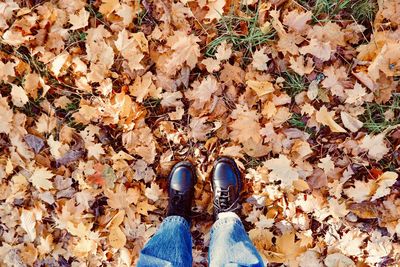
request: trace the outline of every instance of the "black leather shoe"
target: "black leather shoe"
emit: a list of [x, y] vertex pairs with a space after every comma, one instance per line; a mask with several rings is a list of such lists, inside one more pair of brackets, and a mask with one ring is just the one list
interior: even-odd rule
[[220, 157], [215, 163], [213, 168], [211, 181], [214, 194], [214, 198], [213, 202], [214, 206], [214, 212], [215, 218], [221, 212], [234, 212], [238, 213], [241, 207], [239, 203], [240, 192], [242, 188], [241, 174], [238, 167], [233, 159], [226, 157]]
[[196, 181], [196, 176], [195, 171], [193, 165], [189, 162], [180, 162], [175, 165], [170, 173], [169, 178], [169, 201], [167, 213], [167, 216], [171, 216], [174, 215], [184, 217], [189, 223], [190, 221], [191, 211], [193, 195], [194, 195], [194, 188]]

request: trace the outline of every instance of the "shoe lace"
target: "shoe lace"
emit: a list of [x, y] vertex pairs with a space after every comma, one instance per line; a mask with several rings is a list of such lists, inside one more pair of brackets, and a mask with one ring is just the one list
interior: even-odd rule
[[228, 187], [227, 189], [219, 188], [217, 192], [217, 197], [214, 202], [215, 206], [218, 208], [219, 212], [230, 211], [235, 211], [239, 209], [240, 207], [240, 205], [238, 205], [238, 197], [233, 203], [229, 203], [231, 202], [230, 188]]

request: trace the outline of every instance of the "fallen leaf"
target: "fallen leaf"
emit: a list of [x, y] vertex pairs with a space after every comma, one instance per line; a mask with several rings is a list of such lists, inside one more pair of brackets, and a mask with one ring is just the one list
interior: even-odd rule
[[324, 106], [322, 106], [319, 111], [316, 112], [316, 121], [323, 124], [323, 125], [328, 126], [332, 132], [337, 132], [341, 133], [346, 132], [346, 130], [336, 123], [333, 118], [335, 114], [335, 112], [333, 111], [328, 112], [327, 108]]
[[112, 227], [110, 230], [109, 236], [109, 240], [110, 244], [113, 248], [119, 249], [125, 246], [127, 240], [125, 235], [120, 228], [121, 227]]
[[22, 209], [20, 217], [21, 225], [21, 226], [26, 232], [28, 234], [29, 242], [34, 242], [34, 241], [36, 238], [36, 228], [35, 230], [36, 224], [36, 219], [33, 211], [31, 210]]
[[29, 147], [33, 149], [36, 154], [38, 154], [44, 146], [44, 140], [34, 135], [28, 134], [24, 136], [25, 143], [26, 142], [29, 146]]
[[54, 175], [53, 173], [45, 168], [36, 168], [33, 172], [29, 179], [33, 186], [34, 186], [38, 189], [48, 190], [53, 188], [53, 183], [48, 179], [51, 179]]
[[284, 155], [279, 155], [279, 158], [271, 159], [267, 160], [264, 165], [269, 169], [272, 171], [267, 175], [270, 181], [270, 182], [279, 181], [281, 181], [283, 189], [291, 189], [293, 185], [293, 182], [297, 180], [299, 178], [299, 174], [297, 172], [291, 165], [292, 162]]
[[29, 99], [24, 89], [21, 87], [14, 84], [11, 84], [12, 87], [11, 92], [12, 101], [15, 106], [19, 107], [23, 107], [29, 100]]

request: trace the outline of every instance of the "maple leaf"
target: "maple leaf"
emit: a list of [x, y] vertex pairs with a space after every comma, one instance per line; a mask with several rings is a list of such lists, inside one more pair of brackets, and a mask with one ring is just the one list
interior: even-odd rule
[[183, 105], [182, 101], [178, 99], [184, 98], [182, 92], [178, 91], [176, 92], [165, 92], [161, 94], [161, 97], [162, 99], [160, 103], [163, 107], [182, 107]]
[[38, 89], [40, 81], [40, 78], [38, 74], [34, 72], [26, 75], [25, 78], [24, 88], [28, 95], [35, 99], [38, 97]]
[[360, 84], [356, 82], [353, 89], [351, 90], [346, 90], [347, 97], [345, 101], [345, 103], [359, 105], [363, 104], [364, 101], [363, 98], [366, 94], [366, 90]]
[[340, 240], [338, 246], [339, 249], [346, 255], [356, 256], [361, 254], [361, 249], [359, 248], [363, 245], [365, 237], [359, 230], [353, 230], [355, 231], [350, 231], [344, 234], [342, 238]]
[[206, 58], [201, 61], [201, 63], [205, 65], [208, 72], [211, 73], [212, 73], [219, 70], [220, 68], [220, 61], [212, 58]]
[[351, 198], [356, 202], [360, 203], [364, 201], [369, 199], [375, 183], [373, 180], [369, 180], [367, 183], [360, 181], [356, 180], [354, 183], [354, 187], [347, 188], [343, 190], [346, 195]]
[[316, 121], [326, 126], [329, 126], [332, 132], [346, 132], [346, 130], [336, 123], [333, 118], [335, 114], [335, 112], [333, 111], [328, 112], [326, 106], [322, 106], [319, 111], [316, 112]]
[[12, 87], [11, 92], [12, 101], [15, 106], [19, 107], [23, 107], [29, 100], [29, 99], [24, 89], [21, 87], [14, 84], [11, 84]]
[[213, 76], [209, 75], [198, 84], [191, 90], [186, 92], [185, 95], [189, 100], [193, 100], [194, 101], [192, 106], [197, 109], [199, 109], [203, 108], [206, 103], [210, 101], [212, 95], [219, 89], [219, 85], [217, 81]]
[[70, 60], [70, 56], [69, 53], [65, 52], [59, 55], [54, 58], [51, 64], [50, 69], [56, 77], [60, 76], [61, 72], [63, 68], [68, 62]]
[[157, 183], [152, 182], [150, 187], [146, 188], [145, 191], [145, 196], [149, 199], [155, 202], [156, 201], [159, 199], [163, 191], [159, 186]]
[[299, 50], [300, 53], [304, 55], [306, 54], [310, 54], [318, 58], [322, 61], [326, 61], [330, 59], [331, 55], [332, 49], [329, 42], [322, 42], [316, 39], [311, 39], [309, 45], [301, 47]]
[[3, 81], [8, 81], [9, 77], [9, 76], [14, 77], [15, 77], [15, 70], [14, 72], [15, 63], [9, 62], [6, 63], [0, 62], [0, 80]]
[[49, 181], [54, 175], [53, 173], [45, 168], [36, 168], [33, 172], [29, 179], [32, 184], [38, 189], [48, 190], [53, 188], [53, 185], [51, 181]]
[[295, 232], [287, 232], [282, 235], [282, 236], [277, 238], [276, 243], [277, 252], [283, 254], [284, 256], [284, 263], [290, 264], [288, 265], [290, 266], [295, 266], [297, 263], [297, 257], [303, 253], [306, 249], [306, 248], [301, 246], [301, 242], [299, 241], [295, 241]]
[[136, 78], [134, 84], [131, 86], [129, 88], [131, 95], [135, 96], [137, 101], [141, 103], [142, 103], [144, 99], [148, 97], [159, 98], [160, 96], [159, 90], [156, 87], [153, 82], [153, 76], [150, 72], [146, 72], [143, 76], [140, 77], [140, 76]]
[[12, 123], [11, 125], [11, 123], [13, 119], [13, 112], [10, 108], [8, 104], [7, 99], [6, 97], [1, 97], [0, 100], [0, 132], [5, 133], [10, 133]]
[[325, 174], [327, 174], [327, 175], [333, 171], [335, 166], [330, 155], [328, 155], [324, 158], [320, 159], [320, 162], [317, 166], [324, 170]]
[[346, 70], [343, 66], [336, 68], [334, 66], [330, 66], [324, 70], [325, 79], [323, 80], [321, 84], [326, 88], [330, 89], [333, 95], [339, 96], [341, 97], [345, 97], [344, 91], [344, 87], [343, 82], [347, 79], [347, 75]]
[[[128, 26], [133, 20], [137, 13], [136, 11], [135, 13], [136, 8], [131, 6], [124, 3], [121, 3], [116, 12], [115, 13], [123, 19], [124, 26]], [[137, 5], [135, 4], [134, 4], [135, 6]]]
[[256, 110], [251, 110], [245, 105], [238, 105], [236, 109], [232, 111], [231, 116], [234, 120], [229, 126], [232, 130], [230, 133], [231, 138], [240, 142], [241, 143], [245, 143], [249, 139], [253, 140], [257, 144], [262, 142], [260, 134], [261, 128], [259, 122], [259, 115]]
[[116, 226], [118, 227], [113, 227], [110, 229], [109, 238], [110, 245], [114, 248], [119, 249], [125, 246], [127, 240], [125, 235], [120, 228], [120, 227]]
[[147, 200], [138, 203], [136, 208], [138, 213], [144, 215], [144, 216], [148, 216], [148, 211], [152, 211], [156, 209], [156, 207], [155, 206], [148, 203]]
[[85, 143], [85, 146], [88, 152], [87, 156], [90, 160], [90, 158], [94, 158], [98, 160], [100, 160], [101, 156], [105, 154], [105, 152], [103, 148], [101, 143]]
[[267, 168], [271, 170], [271, 171], [268, 175], [270, 182], [279, 181], [281, 181], [281, 184], [284, 189], [288, 189], [292, 188], [293, 184], [293, 182], [299, 178], [299, 174], [297, 172], [292, 166], [291, 168], [291, 160], [289, 160], [286, 156], [281, 154], [278, 158], [271, 159], [266, 161], [264, 164]]
[[115, 192], [112, 191], [108, 189], [105, 191], [105, 195], [109, 198], [107, 202], [110, 207], [114, 209], [128, 209], [131, 203], [136, 204], [137, 204], [141, 194], [139, 189], [133, 188], [126, 189], [124, 185], [122, 184], [118, 184], [115, 189]]
[[190, 136], [196, 141], [205, 141], [207, 138], [207, 134], [212, 130], [212, 126], [209, 124], [207, 124], [207, 117], [203, 117], [201, 118], [192, 118], [189, 126], [190, 126], [191, 131]]
[[330, 254], [325, 258], [324, 263], [327, 267], [339, 267], [337, 266], [346, 267], [353, 267], [357, 265], [353, 262], [353, 260], [340, 253], [332, 253], [334, 254]]
[[232, 52], [232, 44], [228, 44], [226, 40], [225, 40], [217, 47], [215, 55], [216, 59], [220, 62], [224, 60], [228, 60], [231, 56]]
[[367, 150], [369, 158], [376, 160], [381, 160], [385, 154], [386, 155], [389, 151], [389, 149], [384, 142], [385, 136], [384, 132], [380, 134], [374, 136], [372, 135], [366, 135], [361, 141], [360, 148]]
[[314, 69], [313, 62], [314, 61], [310, 58], [307, 59], [307, 65], [305, 65], [304, 56], [299, 56], [295, 59], [294, 57], [290, 57], [290, 64], [291, 62], [290, 68], [294, 70], [297, 73], [302, 76], [306, 74], [310, 74]]
[[81, 9], [78, 14], [79, 15], [71, 14], [70, 13], [69, 20], [70, 24], [72, 25], [70, 28], [70, 30], [75, 30], [86, 27], [88, 25], [89, 21], [88, 22], [90, 14], [90, 13], [84, 9]]
[[225, 5], [225, 0], [208, 0], [208, 2], [207, 6], [209, 9], [209, 10], [205, 16], [205, 19], [207, 19], [210, 21], [212, 21], [214, 19], [219, 20], [224, 12], [223, 9]]
[[254, 68], [260, 71], [264, 71], [268, 69], [267, 62], [271, 59], [265, 53], [265, 48], [261, 48], [263, 49], [257, 50], [253, 53], [253, 60], [252, 64]]
[[167, 45], [173, 50], [173, 52], [170, 58], [165, 65], [165, 70], [167, 70], [167, 73], [172, 74], [176, 73], [177, 69], [180, 67], [182, 67], [184, 62], [192, 69], [196, 64], [200, 55], [200, 46], [196, 43], [200, 42], [200, 39], [194, 35], [188, 35], [182, 31], [175, 31], [173, 36], [168, 37], [167, 41]]
[[48, 116], [47, 114], [43, 113], [42, 114], [36, 123], [36, 130], [41, 133], [50, 133], [56, 127], [57, 123], [57, 121], [55, 117]]
[[118, 9], [120, 5], [119, 0], [102, 0], [102, 2], [99, 8], [99, 12], [106, 16], [113, 12], [114, 10]]
[[255, 91], [258, 96], [261, 97], [269, 93], [271, 93], [275, 91], [275, 90], [272, 83], [268, 81], [263, 81], [249, 80], [245, 82], [249, 87], [250, 88]]
[[139, 155], [149, 164], [153, 163], [156, 155], [156, 148], [155, 143], [151, 129], [146, 126], [142, 128], [136, 129], [123, 134], [122, 139], [124, 147], [130, 152]]
[[299, 33], [302, 33], [312, 28], [306, 23], [311, 20], [313, 15], [311, 11], [304, 12], [300, 12], [296, 9], [291, 11], [284, 17], [283, 23], [289, 27], [289, 29], [293, 30]]
[[398, 174], [394, 172], [387, 171], [380, 175], [377, 180], [376, 183], [377, 188], [374, 190], [375, 192], [371, 200], [373, 201], [377, 199], [387, 195], [390, 194], [391, 189], [389, 188], [397, 181], [398, 175]]

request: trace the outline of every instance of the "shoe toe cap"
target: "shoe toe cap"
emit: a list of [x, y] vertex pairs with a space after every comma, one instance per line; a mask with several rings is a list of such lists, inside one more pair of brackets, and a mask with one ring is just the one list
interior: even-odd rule
[[238, 178], [239, 180], [238, 174], [234, 166], [227, 162], [223, 162], [216, 163], [214, 170], [214, 183], [219, 185], [219, 186], [227, 188], [229, 185], [236, 186], [238, 185]]
[[193, 188], [194, 184], [194, 176], [192, 170], [188, 167], [184, 166], [180, 166], [175, 169], [171, 175], [170, 182], [170, 188], [177, 191], [185, 191], [190, 189]]

